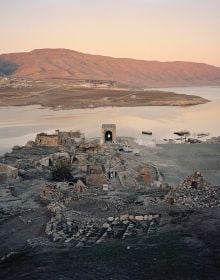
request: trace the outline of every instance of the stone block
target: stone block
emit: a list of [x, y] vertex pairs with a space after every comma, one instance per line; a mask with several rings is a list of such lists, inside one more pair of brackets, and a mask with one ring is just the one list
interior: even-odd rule
[[154, 219], [159, 219], [159, 214], [156, 214], [151, 217]]
[[129, 215], [129, 220], [134, 220], [135, 219], [134, 215]]
[[123, 214], [125, 215], [120, 215], [120, 221], [123, 221], [128, 220], [129, 215], [127, 214]]
[[144, 219], [145, 218], [141, 215], [137, 216], [135, 216], [135, 220], [138, 221], [143, 221]]

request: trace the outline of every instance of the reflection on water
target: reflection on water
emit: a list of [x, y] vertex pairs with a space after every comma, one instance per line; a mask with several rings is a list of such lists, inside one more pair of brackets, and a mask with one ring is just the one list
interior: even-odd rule
[[140, 135], [142, 130], [153, 131], [153, 139], [160, 139], [173, 137], [173, 131], [181, 129], [187, 129], [192, 133], [204, 132], [208, 132], [213, 136], [220, 135], [220, 127], [219, 123], [220, 115], [220, 87], [205, 87], [203, 88], [172, 88], [164, 90], [174, 91], [180, 93], [193, 94], [201, 96], [213, 101], [206, 104], [188, 107], [168, 107], [156, 106], [144, 107], [112, 108], [80, 109], [74, 110], [56, 111], [48, 109], [43, 109], [38, 106], [14, 107], [0, 108], [0, 153], [9, 149], [16, 144], [23, 144], [30, 139], [34, 139], [36, 133], [44, 131], [50, 132], [57, 128], [62, 129], [70, 129], [75, 130], [79, 129], [85, 133], [87, 137], [91, 137], [100, 136], [101, 123], [113, 123], [117, 124], [117, 134], [120, 135], [146, 139], [147, 136]]

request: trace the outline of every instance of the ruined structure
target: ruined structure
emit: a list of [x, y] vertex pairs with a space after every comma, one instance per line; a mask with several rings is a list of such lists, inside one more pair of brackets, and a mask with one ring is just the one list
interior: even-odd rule
[[72, 163], [73, 168], [77, 169], [82, 172], [87, 172], [87, 166], [88, 154], [84, 153], [77, 153], [72, 159], [71, 165]]
[[81, 193], [86, 191], [86, 185], [81, 181], [83, 180], [78, 179], [76, 183], [74, 185], [74, 191], [77, 193]]
[[47, 166], [45, 167], [55, 166], [56, 164], [57, 163], [61, 161], [63, 162], [70, 163], [72, 159], [72, 157], [69, 153], [65, 152], [57, 152], [59, 153], [55, 153], [43, 158], [42, 159], [38, 161], [36, 165]]
[[181, 205], [192, 208], [196, 207], [197, 208], [213, 207], [220, 206], [220, 201], [218, 188], [216, 188], [209, 183], [205, 179], [200, 172], [196, 172], [188, 177], [181, 183], [177, 187], [173, 187], [170, 191], [166, 197], [167, 202], [171, 204]]
[[116, 143], [116, 125], [114, 124], [104, 124], [102, 125], [101, 138], [101, 144], [108, 143]]
[[99, 141], [95, 140], [93, 142], [93, 140], [91, 141], [86, 141], [88, 142], [84, 141], [82, 142], [77, 145], [78, 151], [80, 151], [82, 153], [93, 154], [97, 154], [101, 149]]
[[64, 132], [57, 130], [58, 138], [58, 144], [65, 147], [69, 148], [71, 150], [72, 147], [77, 144], [83, 143], [85, 140], [85, 135], [79, 131], [74, 131]]
[[[157, 175], [152, 168], [145, 164], [138, 166], [130, 166], [125, 156], [125, 152], [134, 153], [133, 149], [129, 148], [127, 140], [118, 139], [116, 144], [116, 125], [112, 124], [103, 124], [102, 129], [102, 138], [103, 145], [101, 145], [99, 139], [85, 139], [85, 136], [80, 131], [72, 132], [74, 131], [64, 132], [58, 130], [52, 135], [44, 133], [38, 134], [34, 143], [28, 143], [27, 147], [37, 149], [40, 145], [40, 151], [44, 145], [44, 149], [50, 151], [46, 155], [36, 159], [33, 164], [33, 169], [32, 173], [37, 172], [45, 174], [49, 179], [51, 172], [55, 172], [56, 168], [62, 166], [69, 170], [69, 174], [75, 183], [79, 179], [89, 187], [95, 187], [103, 189], [104, 184], [106, 189], [113, 190], [124, 188], [139, 189], [149, 187], [152, 185], [155, 180], [158, 180]], [[66, 177], [65, 180], [69, 181]]]
[[[146, 247], [146, 257], [150, 264], [154, 258], [155, 270], [160, 264], [164, 270], [164, 260], [170, 257], [170, 252], [163, 251], [173, 244], [172, 251], [177, 259], [186, 253], [185, 249], [189, 248], [189, 255], [195, 250], [195, 256], [187, 258], [187, 262], [195, 259], [198, 255], [203, 257], [205, 252], [219, 260], [219, 247], [216, 241], [219, 236], [219, 220], [220, 188], [211, 186], [198, 171], [187, 178], [179, 185], [172, 188], [165, 181], [159, 169], [150, 160], [148, 151], [136, 158], [135, 144], [127, 138], [118, 138], [116, 143], [100, 145], [99, 140], [82, 139], [80, 132], [73, 133], [69, 132], [61, 133], [57, 132], [57, 138], [60, 142], [58, 147], [44, 146], [30, 142], [24, 147], [17, 147], [11, 152], [0, 158], [0, 171], [9, 176], [16, 177], [18, 167], [19, 180], [9, 180], [5, 183], [0, 182], [0, 220], [2, 241], [0, 245], [0, 265], [13, 264], [19, 260], [21, 247], [22, 258], [27, 259], [31, 256], [30, 263], [32, 263], [32, 253], [35, 252], [41, 259], [41, 249], [46, 261], [50, 263], [54, 260], [53, 253], [58, 251], [60, 263], [63, 252], [67, 252], [68, 256], [64, 258], [64, 263], [72, 256], [71, 262], [75, 261], [74, 270], [70, 264], [71, 275], [78, 265], [78, 257], [77, 253], [85, 248], [89, 266], [85, 266], [83, 257], [83, 267], [92, 268], [95, 264], [90, 260], [93, 253], [109, 251], [111, 256], [117, 256], [118, 252], [135, 263], [135, 273], [137, 273], [136, 259], [141, 258]], [[204, 244], [209, 243], [213, 238], [213, 245], [211, 249]], [[44, 268], [37, 279], [44, 278], [45, 271]], [[171, 257], [171, 270], [176, 265]], [[65, 168], [73, 176], [66, 176]], [[128, 278], [134, 278], [136, 274], [128, 274]], [[80, 271], [75, 278], [80, 277], [84, 279]], [[34, 265], [43, 264], [40, 259]], [[148, 262], [143, 261], [143, 266], [147, 267]], [[113, 272], [111, 266], [107, 273]], [[201, 271], [200, 263], [196, 268]], [[150, 273], [142, 275], [152, 277]], [[127, 153], [130, 146], [133, 150]], [[200, 207], [208, 207], [205, 209], [197, 209]], [[97, 249], [91, 247], [101, 245]], [[195, 267], [193, 262], [191, 273]], [[175, 278], [177, 274], [173, 274], [171, 278]], [[207, 237], [203, 243], [203, 236]], [[179, 249], [181, 254], [176, 254]], [[14, 252], [19, 255], [14, 257]], [[62, 270], [59, 275], [64, 275]], [[214, 229], [214, 235], [210, 235]], [[56, 279], [56, 276], [48, 278]], [[58, 173], [55, 177], [54, 171]], [[166, 201], [173, 205], [168, 205]]]
[[4, 164], [1, 164], [0, 162], [0, 182], [4, 182], [8, 180], [6, 179], [16, 179], [18, 175], [18, 169], [8, 165]]
[[83, 142], [85, 139], [85, 138], [84, 134], [79, 131], [74, 131], [76, 132], [71, 131], [67, 132], [63, 132], [58, 130], [56, 130], [54, 134], [41, 133], [36, 136], [36, 140], [35, 141], [36, 145], [41, 146], [49, 146], [53, 147], [62, 146], [67, 148], [70, 150], [72, 150], [75, 144]]
[[41, 133], [37, 135], [36, 138], [35, 143], [36, 141], [36, 145], [41, 146], [53, 146], [51, 147], [55, 146], [55, 147], [59, 145], [58, 142], [58, 135], [57, 133], [48, 135], [47, 133]]

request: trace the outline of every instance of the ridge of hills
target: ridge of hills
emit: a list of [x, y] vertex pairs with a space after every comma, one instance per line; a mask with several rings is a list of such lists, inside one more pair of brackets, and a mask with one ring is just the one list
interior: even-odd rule
[[97, 80], [105, 80], [114, 81], [137, 87], [164, 87], [187, 86], [201, 86], [220, 85], [220, 67], [218, 67], [202, 63], [188, 62], [178, 61], [170, 62], [148, 61], [125, 58], [115, 58], [106, 56], [86, 54], [71, 50], [65, 49], [39, 49], [28, 52], [0, 54], [0, 75], [6, 76], [23, 77], [28, 77], [34, 79], [74, 79]]

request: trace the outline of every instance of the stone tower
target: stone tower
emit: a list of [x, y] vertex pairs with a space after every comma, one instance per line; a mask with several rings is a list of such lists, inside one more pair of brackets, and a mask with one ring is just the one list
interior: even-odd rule
[[104, 124], [102, 125], [101, 138], [101, 144], [108, 143], [116, 143], [116, 125], [114, 124]]

